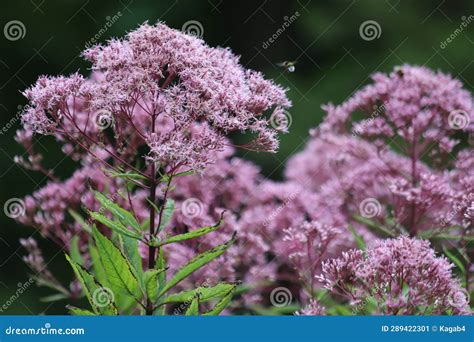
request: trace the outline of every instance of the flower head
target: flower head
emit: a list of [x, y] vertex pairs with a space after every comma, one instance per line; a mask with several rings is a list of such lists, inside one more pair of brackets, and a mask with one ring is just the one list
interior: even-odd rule
[[365, 254], [360, 251], [352, 251], [339, 258], [323, 262], [323, 272], [317, 278], [325, 283], [326, 288], [349, 299], [353, 304], [366, 300], [370, 297], [376, 301], [378, 313], [410, 315], [417, 314], [441, 314], [445, 313], [466, 314], [470, 312], [467, 296], [459, 296], [464, 293], [458, 282], [453, 276], [451, 272], [452, 265], [443, 257], [437, 257], [428, 241], [402, 236], [395, 239], [389, 239], [378, 242], [374, 247], [368, 249]]

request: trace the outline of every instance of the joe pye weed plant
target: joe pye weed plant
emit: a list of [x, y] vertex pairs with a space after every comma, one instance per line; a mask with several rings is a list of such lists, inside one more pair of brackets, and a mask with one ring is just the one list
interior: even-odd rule
[[[28, 159], [17, 158], [17, 162], [28, 169], [44, 173], [50, 180], [47, 185], [24, 199], [25, 215], [16, 218], [65, 249], [76, 278], [66, 287], [48, 270], [37, 242], [31, 238], [21, 241], [30, 254], [24, 259], [34, 272], [38, 284], [51, 287], [56, 293], [44, 300], [67, 300], [72, 314], [204, 314], [235, 313], [318, 315], [363, 314], [407, 315], [442, 314], [471, 314], [470, 300], [473, 270], [474, 158], [469, 140], [474, 130], [473, 96], [454, 77], [422, 67], [403, 65], [388, 73], [376, 73], [368, 84], [339, 105], [325, 104], [326, 116], [320, 126], [312, 129], [306, 147], [287, 161], [282, 182], [266, 179], [255, 164], [233, 156], [236, 148], [272, 153], [278, 149], [277, 130], [270, 126], [271, 118], [283, 118], [291, 104], [282, 88], [263, 78], [260, 73], [243, 68], [229, 49], [208, 47], [203, 41], [160, 24], [144, 24], [124, 37], [86, 50], [82, 55], [93, 64], [90, 76], [41, 76], [35, 85], [23, 92], [30, 102], [22, 115], [23, 128], [16, 136], [28, 153]], [[52, 135], [61, 146], [64, 154], [76, 162], [79, 168], [65, 181], [43, 166], [43, 156], [34, 150], [35, 135]], [[236, 147], [227, 135], [232, 132], [241, 132], [254, 138]], [[289, 305], [275, 305], [274, 290], [283, 289]], [[77, 308], [76, 300], [86, 296], [92, 309]]]
[[[74, 297], [82, 290], [91, 304], [92, 311], [69, 306], [72, 314], [165, 314], [168, 306], [192, 299], [185, 314], [200, 314], [199, 304], [212, 301], [204, 315], [218, 315], [231, 300], [236, 284], [221, 282], [180, 292], [172, 292], [176, 285], [225, 252], [236, 240], [235, 232], [227, 241], [196, 255], [171, 273], [164, 252], [165, 246], [207, 236], [220, 228], [224, 220], [224, 209], [214, 224], [178, 233], [168, 226], [176, 206], [170, 195], [175, 189], [175, 179], [201, 173], [232, 145], [225, 135], [232, 131], [251, 132], [257, 137], [241, 148], [272, 152], [278, 148], [277, 132], [269, 127], [265, 113], [282, 110], [290, 105], [283, 89], [264, 79], [260, 73], [244, 69], [229, 49], [208, 47], [203, 41], [158, 23], [153, 26], [144, 24], [123, 39], [115, 39], [87, 50], [82, 55], [92, 63], [92, 74], [88, 79], [77, 73], [67, 77], [43, 76], [24, 93], [30, 103], [21, 117], [25, 128], [16, 136], [28, 149], [35, 134], [52, 135], [62, 146], [64, 153], [79, 163], [82, 167], [69, 181], [79, 182], [77, 192], [87, 187], [89, 191], [81, 196], [80, 203], [92, 220], [83, 220], [80, 213], [71, 208], [69, 212], [76, 220], [72, 225], [73, 231], [62, 231], [64, 216], [59, 214], [57, 226], [50, 226], [50, 217], [40, 214], [28, 221], [69, 251], [68, 259], [80, 284], [75, 284], [69, 289], [59, 286], [50, 274], [45, 274], [38, 259], [30, 258], [29, 264], [38, 270], [43, 283], [60, 290], [62, 295]], [[30, 158], [18, 161], [30, 169], [42, 171], [52, 178], [51, 189], [45, 188], [43, 192], [54, 191], [56, 178], [40, 164], [42, 157], [29, 149]], [[64, 208], [66, 204], [52, 200], [37, 205], [42, 208], [58, 206]], [[29, 212], [35, 210], [34, 197], [26, 199]], [[34, 249], [34, 242], [23, 242]]]

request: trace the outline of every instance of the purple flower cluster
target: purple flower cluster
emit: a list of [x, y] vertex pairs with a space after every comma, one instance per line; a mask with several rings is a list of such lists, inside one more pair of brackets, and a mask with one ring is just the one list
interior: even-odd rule
[[465, 291], [460, 287], [459, 282], [452, 277], [451, 271], [452, 265], [443, 257], [437, 257], [427, 241], [402, 236], [398, 238], [379, 241], [374, 247], [367, 249], [365, 254], [358, 250], [345, 251], [340, 258], [330, 259], [322, 264], [322, 274], [317, 277], [323, 282], [326, 288], [350, 301], [352, 305], [357, 305], [372, 298], [376, 304], [376, 313], [393, 315], [436, 314], [466, 314], [470, 311]]
[[[266, 115], [291, 106], [284, 89], [263, 78], [262, 74], [243, 68], [230, 50], [210, 47], [198, 38], [186, 35], [160, 23], [153, 26], [145, 24], [125, 37], [87, 50], [83, 56], [92, 63], [92, 74], [88, 79], [76, 73], [68, 77], [43, 77], [24, 93], [30, 102], [22, 117], [24, 126], [16, 138], [29, 152], [28, 160], [16, 159], [24, 167], [44, 173], [51, 179], [46, 186], [25, 198], [26, 212], [18, 221], [34, 227], [66, 249], [71, 249], [71, 239], [77, 238], [84, 253], [90, 236], [73, 216], [85, 209], [101, 211], [90, 189], [109, 194], [111, 199], [132, 212], [140, 223], [149, 219], [149, 187], [157, 190], [156, 201], [174, 200], [175, 208], [172, 218], [159, 237], [187, 232], [216, 223], [223, 213], [224, 221], [222, 228], [204, 237], [162, 247], [171, 271], [176, 270], [197, 254], [226, 241], [237, 231], [238, 240], [227, 252], [180, 283], [177, 290], [204, 283], [214, 284], [222, 280], [243, 282], [248, 290], [232, 308], [251, 310], [255, 303], [268, 304], [267, 292], [271, 283], [289, 284], [300, 300], [309, 302], [297, 315], [321, 315], [331, 310], [322, 300], [315, 301], [316, 293], [325, 287], [334, 293], [334, 300], [352, 305], [371, 302], [378, 314], [465, 314], [471, 311], [449, 261], [436, 255], [435, 250], [455, 245], [467, 256], [464, 285], [469, 291], [474, 253], [464, 238], [472, 235], [474, 212], [474, 155], [462, 141], [464, 134], [474, 131], [473, 100], [460, 82], [447, 75], [421, 67], [401, 66], [389, 74], [374, 74], [372, 82], [338, 106], [326, 105], [327, 116], [319, 128], [311, 130], [311, 137], [306, 147], [287, 161], [283, 181], [278, 182], [265, 179], [256, 165], [236, 157], [227, 133], [237, 131], [254, 133], [255, 139], [239, 147], [272, 152], [278, 148], [277, 132], [270, 127]], [[62, 181], [41, 165], [43, 156], [33, 151], [33, 134], [53, 135], [61, 145], [65, 154], [81, 164], [69, 179]], [[30, 255], [26, 260], [35, 270], [44, 264], [35, 242], [24, 241]], [[156, 172], [171, 175], [191, 170], [194, 174], [172, 179], [171, 184], [153, 183]], [[134, 190], [121, 178], [111, 176], [110, 171], [135, 173]], [[151, 252], [143, 243], [140, 247], [144, 266]], [[361, 112], [367, 116], [360, 121], [353, 120], [353, 114]], [[451, 233], [454, 239], [435, 240]], [[422, 238], [433, 238], [433, 245]]]
[[[64, 144], [64, 150], [71, 154], [79, 149], [106, 163], [112, 158], [125, 165], [130, 165], [130, 159], [136, 157], [136, 151], [141, 145], [149, 148], [148, 160], [159, 165], [168, 171], [183, 167], [200, 170], [213, 161], [211, 151], [219, 151], [225, 148], [225, 134], [231, 131], [248, 131], [256, 134], [256, 138], [247, 144], [257, 149], [274, 152], [278, 145], [276, 131], [271, 128], [263, 113], [291, 106], [284, 89], [263, 78], [262, 74], [243, 68], [239, 63], [239, 58], [227, 49], [209, 47], [201, 40], [159, 23], [153, 26], [145, 24], [127, 35], [125, 39], [109, 41], [106, 45], [92, 47], [84, 52], [84, 57], [92, 63], [93, 75], [88, 79], [76, 73], [68, 77], [41, 76], [36, 84], [24, 92], [30, 103], [22, 115], [22, 121], [27, 132], [53, 135]], [[104, 133], [107, 129], [113, 130], [113, 138]]]

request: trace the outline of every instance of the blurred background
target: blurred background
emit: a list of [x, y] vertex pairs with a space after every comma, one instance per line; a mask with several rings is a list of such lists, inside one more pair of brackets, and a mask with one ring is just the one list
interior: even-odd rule
[[[340, 103], [367, 82], [374, 71], [389, 72], [394, 66], [406, 63], [423, 65], [448, 72], [462, 81], [469, 90], [474, 90], [474, 2], [466, 0], [453, 1], [437, 0], [413, 1], [387, 0], [345, 1], [323, 1], [307, 0], [287, 1], [159, 0], [82, 1], [78, 0], [18, 0], [1, 2], [0, 7], [0, 102], [0, 202], [2, 209], [7, 199], [26, 196], [47, 183], [43, 175], [26, 171], [13, 163], [14, 156], [24, 152], [14, 140], [15, 131], [20, 127], [19, 112], [26, 101], [20, 93], [42, 74], [56, 75], [77, 72], [87, 75], [89, 65], [81, 59], [80, 52], [94, 40], [103, 42], [112, 37], [119, 37], [146, 21], [153, 23], [159, 20], [174, 28], [200, 35], [212, 46], [228, 46], [241, 57], [241, 64], [260, 71], [288, 89], [293, 105], [287, 118], [290, 133], [281, 136], [281, 149], [276, 155], [239, 152], [242, 157], [256, 161], [266, 176], [279, 180], [286, 159], [304, 146], [310, 128], [317, 126], [323, 116], [320, 106], [327, 102]], [[40, 298], [51, 293], [48, 289], [28, 286], [16, 300], [10, 300], [28, 279], [29, 270], [21, 259], [25, 252], [18, 242], [19, 237], [28, 237], [34, 233], [31, 228], [18, 225], [1, 211], [0, 217], [0, 314], [65, 314], [64, 302], [52, 304], [41, 302]], [[47, 158], [47, 163], [66, 178], [75, 166], [63, 157], [54, 142], [45, 137], [37, 147]], [[45, 258], [54, 272], [65, 279], [72, 277], [69, 267], [55, 245], [47, 241], [40, 241], [46, 252]], [[283, 61], [296, 61], [294, 72], [277, 65]], [[4, 309], [2, 304], [12, 302]]]

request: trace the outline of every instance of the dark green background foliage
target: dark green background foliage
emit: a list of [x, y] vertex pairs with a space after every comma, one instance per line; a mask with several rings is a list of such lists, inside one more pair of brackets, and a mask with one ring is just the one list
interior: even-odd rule
[[[114, 36], [121, 36], [147, 20], [152, 23], [158, 20], [165, 21], [169, 26], [180, 29], [188, 20], [198, 20], [204, 26], [204, 39], [212, 46], [230, 46], [245, 66], [264, 72], [266, 76], [290, 89], [288, 95], [293, 100], [291, 133], [282, 136], [280, 152], [276, 156], [241, 152], [244, 156], [257, 162], [267, 176], [277, 179], [281, 177], [282, 165], [291, 154], [301, 149], [308, 136], [308, 129], [317, 125], [322, 118], [321, 104], [328, 102], [340, 103], [367, 81], [373, 71], [389, 71], [396, 65], [407, 63], [424, 65], [451, 73], [463, 81], [467, 89], [473, 90], [474, 78], [473, 48], [474, 44], [474, 23], [469, 24], [456, 38], [443, 49], [439, 46], [460, 26], [464, 18], [474, 14], [474, 3], [468, 0], [460, 1], [429, 0], [421, 1], [380, 0], [364, 1], [225, 1], [221, 0], [179, 1], [126, 0], [112, 1], [46, 0], [2, 0], [0, 7], [0, 19], [1, 29], [10, 20], [19, 20], [27, 27], [24, 39], [10, 41], [0, 34], [0, 127], [13, 126], [0, 134], [0, 204], [13, 197], [22, 197], [44, 185], [46, 181], [42, 175], [24, 171], [13, 163], [13, 157], [24, 152], [12, 139], [20, 123], [16, 118], [18, 107], [26, 103], [20, 92], [35, 81], [40, 74], [67, 74], [78, 70], [84, 74], [88, 73], [88, 65], [78, 56], [85, 45], [105, 24], [108, 16], [114, 16], [120, 11], [122, 17], [99, 39], [103, 41]], [[28, 281], [28, 270], [21, 260], [24, 250], [18, 245], [18, 238], [30, 236], [34, 232], [29, 228], [20, 226], [5, 216], [2, 210], [0, 218], [2, 232], [0, 239], [0, 305], [16, 292], [18, 283]], [[60, 302], [51, 306], [38, 300], [50, 292], [32, 285], [2, 314], [64, 314], [64, 303]], [[56, 168], [57, 173], [67, 178], [75, 165], [63, 157], [52, 139], [41, 138], [37, 147], [45, 153], [47, 165]], [[68, 280], [73, 276], [63, 256], [51, 242], [41, 241], [52, 269], [61, 279]], [[376, 20], [383, 30], [380, 38], [370, 41], [362, 40], [359, 34], [359, 27], [365, 20]], [[297, 10], [300, 15], [266, 50], [261, 45], [284, 24], [284, 17], [294, 15]], [[275, 65], [282, 60], [297, 60], [296, 71], [288, 74]]]

